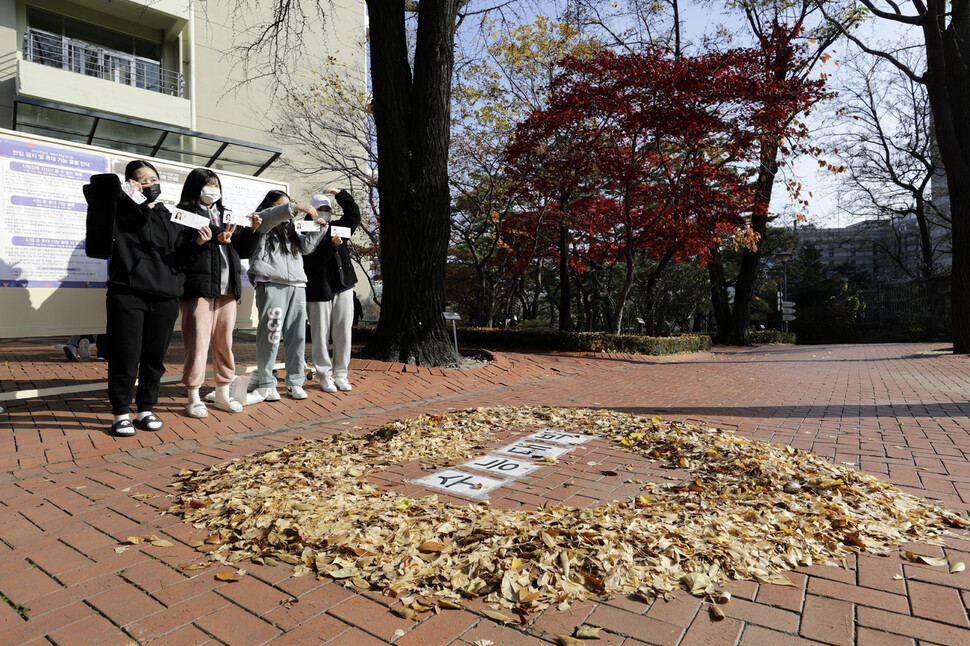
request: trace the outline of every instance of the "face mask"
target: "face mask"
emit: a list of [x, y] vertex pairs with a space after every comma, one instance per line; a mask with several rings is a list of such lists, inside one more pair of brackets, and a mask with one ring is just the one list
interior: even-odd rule
[[150, 203], [156, 201], [159, 196], [161, 191], [161, 187], [159, 183], [151, 185], [147, 187], [143, 187], [142, 192], [146, 199]]
[[207, 186], [202, 188], [201, 192], [200, 201], [205, 204], [209, 205], [213, 204], [221, 198], [221, 192], [219, 188]]

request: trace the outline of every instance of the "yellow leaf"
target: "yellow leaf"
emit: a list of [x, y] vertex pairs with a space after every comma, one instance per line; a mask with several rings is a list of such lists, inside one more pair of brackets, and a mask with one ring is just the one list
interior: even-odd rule
[[152, 540], [151, 543], [152, 545], [158, 547], [171, 547], [175, 546], [169, 541], [162, 539]]
[[511, 619], [503, 614], [495, 611], [489, 610], [484, 610], [483, 613], [486, 616], [494, 620], [501, 623], [507, 623], [511, 621]]
[[410, 608], [402, 606], [396, 606], [390, 610], [395, 614], [405, 619], [413, 619], [418, 613], [414, 610]]
[[961, 561], [951, 564], [949, 570], [951, 574], [961, 572], [965, 570], [965, 563]]
[[710, 610], [712, 617], [713, 621], [721, 621], [725, 618], [725, 614], [718, 605], [711, 605]]
[[586, 646], [585, 642], [579, 639], [569, 636], [558, 634], [556, 636], [558, 643], [562, 646]]
[[215, 574], [215, 578], [220, 581], [227, 582], [237, 582], [241, 579], [231, 572], [222, 571]]

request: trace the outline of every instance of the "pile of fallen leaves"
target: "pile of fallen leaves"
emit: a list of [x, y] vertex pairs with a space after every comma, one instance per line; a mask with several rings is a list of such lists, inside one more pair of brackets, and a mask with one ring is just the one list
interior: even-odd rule
[[[320, 441], [305, 441], [197, 471], [182, 471], [179, 501], [167, 509], [210, 534], [195, 546], [207, 555], [207, 564], [234, 564], [247, 559], [268, 565], [289, 564], [296, 577], [311, 574], [395, 596], [423, 595], [446, 607], [475, 596], [524, 612], [603, 594], [667, 595], [682, 584], [694, 593], [711, 592], [715, 584], [732, 578], [791, 585], [782, 572], [799, 566], [835, 562], [857, 552], [884, 553], [905, 542], [939, 542], [949, 527], [968, 527], [963, 518], [855, 470], [790, 447], [750, 441], [723, 430], [602, 410], [505, 407], [474, 409], [393, 422], [367, 435], [339, 434]], [[542, 427], [599, 437], [687, 477], [675, 482], [643, 484], [643, 491], [630, 501], [580, 509], [558, 506], [530, 511], [507, 511], [476, 503], [460, 505], [442, 503], [434, 496], [415, 500], [373, 488], [366, 477], [399, 463], [419, 461], [432, 466], [453, 465], [483, 454], [511, 429], [533, 432]]]

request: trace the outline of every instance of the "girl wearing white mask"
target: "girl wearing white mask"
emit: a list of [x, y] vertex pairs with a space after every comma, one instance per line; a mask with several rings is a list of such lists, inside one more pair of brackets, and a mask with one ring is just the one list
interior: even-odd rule
[[198, 392], [204, 381], [210, 344], [212, 349], [215, 386], [215, 406], [223, 411], [240, 412], [243, 406], [230, 397], [230, 387], [235, 375], [235, 365], [232, 350], [232, 333], [235, 325], [238, 301], [241, 295], [240, 255], [249, 256], [254, 240], [253, 231], [261, 221], [254, 215], [251, 227], [236, 228], [236, 224], [224, 224], [225, 209], [222, 203], [221, 182], [214, 172], [206, 168], [197, 168], [190, 172], [183, 186], [178, 208], [208, 217], [210, 222], [211, 238], [185, 272], [185, 285], [180, 303], [184, 349], [183, 383], [187, 389], [186, 413], [191, 417], [204, 418], [209, 413]]

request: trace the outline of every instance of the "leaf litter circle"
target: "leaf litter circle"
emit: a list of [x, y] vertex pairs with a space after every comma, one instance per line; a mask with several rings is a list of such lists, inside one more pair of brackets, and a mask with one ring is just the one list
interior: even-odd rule
[[[456, 608], [462, 598], [477, 598], [525, 613], [555, 605], [561, 609], [593, 595], [635, 594], [649, 600], [683, 586], [695, 594], [710, 594], [716, 585], [735, 578], [791, 586], [783, 571], [819, 563], [836, 564], [861, 551], [886, 555], [896, 546], [916, 540], [940, 545], [949, 528], [969, 526], [963, 517], [845, 465], [837, 465], [813, 453], [738, 437], [732, 432], [704, 426], [602, 410], [495, 406], [395, 421], [364, 435], [342, 433], [320, 440], [300, 440], [281, 449], [254, 454], [200, 470], [182, 470], [178, 500], [166, 510], [209, 532], [208, 539], [193, 544], [209, 561], [188, 568], [244, 561], [292, 566], [294, 576], [311, 575], [409, 600], [404, 612], [431, 610], [408, 595], [435, 599], [437, 605]], [[505, 510], [478, 503], [464, 505], [442, 502], [435, 496], [409, 498], [373, 487], [366, 478], [398, 464], [417, 461], [442, 465], [479, 456], [504, 431], [541, 426], [603, 438], [623, 450], [689, 474], [681, 483], [644, 483], [641, 493], [630, 500], [582, 508], [559, 506], [530, 510]]]

